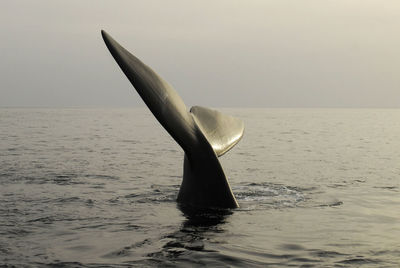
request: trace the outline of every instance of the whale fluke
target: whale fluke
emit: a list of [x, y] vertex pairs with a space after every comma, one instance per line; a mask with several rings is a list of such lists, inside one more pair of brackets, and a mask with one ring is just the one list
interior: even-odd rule
[[155, 117], [185, 152], [183, 181], [177, 199], [179, 203], [195, 207], [212, 208], [237, 208], [238, 204], [234, 196], [218, 159], [222, 155], [232, 148], [243, 137], [244, 125], [241, 120], [208, 108], [197, 106], [192, 107], [189, 111], [181, 98], [173, 88], [155, 72], [115, 41], [112, 37], [102, 30], [102, 36], [108, 49], [122, 70]]
[[205, 136], [217, 155], [220, 156], [224, 154], [228, 151], [235, 145], [238, 143], [243, 135], [244, 127], [243, 121], [239, 119], [229, 116], [223, 114], [217, 111], [208, 108], [197, 106], [193, 106], [190, 110], [194, 118], [197, 125], [202, 131]]

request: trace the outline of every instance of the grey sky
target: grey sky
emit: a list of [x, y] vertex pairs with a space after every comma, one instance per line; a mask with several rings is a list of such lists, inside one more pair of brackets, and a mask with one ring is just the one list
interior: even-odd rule
[[142, 102], [112, 58], [101, 39], [100, 30], [104, 29], [119, 42], [173, 85], [188, 105], [201, 105], [215, 107], [400, 107], [400, 2], [396, 0], [375, 1], [361, 0], [283, 0], [237, 1], [233, 0], [201, 1], [154, 0], [138, 1], [31, 1], [1, 0], [0, 5], [0, 106], [143, 106]]

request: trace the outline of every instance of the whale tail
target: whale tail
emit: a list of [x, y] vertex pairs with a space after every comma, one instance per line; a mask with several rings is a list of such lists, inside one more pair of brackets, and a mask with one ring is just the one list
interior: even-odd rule
[[115, 41], [112, 37], [102, 30], [102, 36], [108, 49], [122, 70], [155, 117], [185, 152], [183, 181], [178, 196], [178, 202], [187, 205], [198, 207], [235, 208], [239, 206], [234, 196], [218, 159], [222, 155], [231, 149], [243, 137], [244, 125], [242, 121], [214, 110], [194, 105], [189, 112], [182, 99], [172, 87], [155, 72]]

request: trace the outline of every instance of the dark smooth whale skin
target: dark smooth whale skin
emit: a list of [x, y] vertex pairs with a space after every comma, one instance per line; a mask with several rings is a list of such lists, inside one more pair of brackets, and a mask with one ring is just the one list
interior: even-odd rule
[[195, 106], [188, 112], [186, 105], [174, 89], [155, 72], [115, 41], [112, 37], [102, 30], [102, 36], [107, 47], [118, 64], [155, 117], [174, 139], [185, 151], [183, 179], [177, 201], [182, 204], [194, 207], [209, 208], [237, 208], [238, 204], [234, 196], [218, 159], [222, 155], [232, 148], [243, 137], [244, 126], [242, 121], [214, 110], [203, 107]]

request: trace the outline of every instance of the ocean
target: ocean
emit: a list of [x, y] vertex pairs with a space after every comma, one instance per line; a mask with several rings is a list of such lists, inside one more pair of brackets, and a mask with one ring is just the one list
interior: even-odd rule
[[0, 108], [0, 266], [11, 267], [240, 267], [400, 267], [400, 110], [380, 109], [218, 109], [223, 112], [241, 118], [245, 124], [245, 133], [242, 140], [220, 160], [241, 208], [211, 213], [186, 214], [175, 201], [181, 183], [183, 166], [183, 151], [160, 125], [146, 108], [119, 109], [37, 108]]

